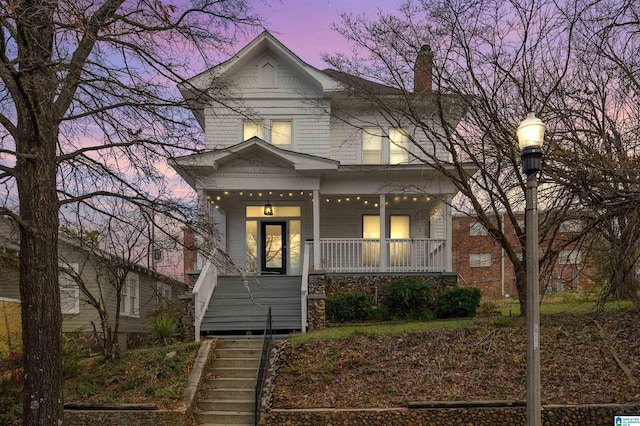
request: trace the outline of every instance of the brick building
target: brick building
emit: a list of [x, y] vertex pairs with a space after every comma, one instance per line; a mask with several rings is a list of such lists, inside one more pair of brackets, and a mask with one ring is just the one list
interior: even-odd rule
[[[452, 222], [453, 250], [452, 257], [453, 269], [459, 273], [459, 285], [464, 286], [470, 286], [480, 288], [484, 297], [495, 298], [510, 296], [516, 296], [516, 280], [513, 265], [499, 244], [490, 236], [485, 228], [473, 217], [465, 215], [454, 215]], [[555, 262], [551, 274], [540, 271], [540, 280], [545, 286], [545, 292], [555, 292], [567, 290], [584, 288], [589, 283], [588, 276], [583, 267], [584, 257], [579, 248], [570, 246], [566, 249], [561, 251]], [[559, 224], [558, 235], [558, 242], [562, 241], [563, 236], [569, 236], [581, 231], [581, 224], [577, 221], [569, 220]], [[511, 223], [507, 220], [504, 225], [506, 234], [515, 242], [516, 234]], [[524, 214], [520, 214], [520, 224], [524, 228]]]

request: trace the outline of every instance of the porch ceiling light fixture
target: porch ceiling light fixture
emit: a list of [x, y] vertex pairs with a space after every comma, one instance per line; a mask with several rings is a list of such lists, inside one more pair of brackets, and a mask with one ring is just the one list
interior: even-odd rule
[[268, 197], [263, 209], [263, 214], [266, 216], [273, 216], [273, 208], [269, 201], [269, 197]]

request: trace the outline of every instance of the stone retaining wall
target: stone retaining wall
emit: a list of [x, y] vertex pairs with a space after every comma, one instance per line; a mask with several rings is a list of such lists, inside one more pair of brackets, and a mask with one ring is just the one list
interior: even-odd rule
[[[517, 426], [526, 424], [526, 407], [492, 407], [490, 408], [452, 408], [418, 409], [401, 408], [349, 410], [323, 409], [296, 410], [274, 409], [262, 418], [260, 424], [272, 426], [322, 426], [330, 424], [344, 426], [384, 426], [423, 425], [427, 426], [456, 425], [490, 426], [501, 425]], [[614, 417], [620, 415], [640, 415], [640, 410], [640, 404], [613, 404], [570, 406], [544, 406], [542, 413], [542, 424], [552, 426], [610, 426], [614, 424]]]
[[370, 274], [328, 274], [317, 272], [309, 274], [309, 293], [307, 301], [307, 307], [308, 313], [307, 317], [309, 330], [317, 330], [326, 328], [327, 324], [325, 309], [325, 299], [329, 296], [357, 292], [371, 296], [375, 306], [380, 307], [384, 302], [386, 295], [386, 286], [392, 281], [399, 278], [419, 277], [424, 281], [431, 283], [438, 293], [447, 288], [457, 286], [457, 274], [453, 273], [435, 274], [427, 275], [418, 273], [410, 274], [404, 274], [382, 273], [374, 275]]
[[378, 307], [383, 304], [386, 296], [386, 288], [389, 283], [397, 279], [402, 279], [419, 277], [422, 281], [430, 283], [437, 293], [447, 288], [454, 287], [457, 285], [457, 274], [452, 273], [432, 275], [426, 275], [417, 273], [413, 274], [403, 274], [401, 275], [388, 273], [375, 275], [367, 274], [327, 274], [325, 280], [325, 294], [328, 296], [356, 292], [369, 295]]
[[194, 424], [193, 415], [184, 411], [163, 411], [155, 410], [151, 411], [129, 410], [118, 411], [108, 410], [65, 410], [64, 417], [64, 422], [65, 426], [83, 426], [90, 425], [113, 426], [185, 426]]

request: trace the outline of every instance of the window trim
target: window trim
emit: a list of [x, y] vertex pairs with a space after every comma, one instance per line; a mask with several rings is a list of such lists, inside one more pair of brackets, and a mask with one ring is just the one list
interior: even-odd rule
[[[384, 164], [389, 165], [408, 164], [410, 161], [410, 144], [409, 133], [405, 128], [399, 127], [388, 127], [386, 130], [380, 127], [361, 127], [359, 154], [360, 164], [367, 165]], [[372, 138], [378, 138], [380, 146], [379, 150], [375, 150], [371, 149], [365, 150], [365, 138], [366, 134]], [[371, 154], [379, 152], [380, 162], [365, 162], [365, 153]], [[394, 136], [395, 132], [404, 135], [403, 141], [394, 141]], [[401, 153], [403, 157], [401, 161], [391, 161], [393, 156], [397, 156]]]
[[[270, 142], [273, 146], [281, 148], [288, 148], [292, 147], [293, 143], [293, 120], [289, 119], [272, 119], [269, 124], [270, 124]], [[285, 144], [283, 143], [277, 143], [279, 144], [274, 143], [274, 123], [289, 123], [289, 142]]]
[[[492, 254], [489, 252], [483, 252], [479, 253], [469, 253], [469, 268], [475, 268], [492, 267]], [[478, 260], [474, 263], [474, 257]]]
[[[125, 277], [120, 296], [120, 306], [119, 310], [120, 316], [139, 318], [139, 298], [140, 290], [139, 275], [131, 272], [127, 272]], [[133, 289], [133, 298], [129, 291], [131, 285]]]
[[488, 235], [488, 231], [487, 230], [482, 223], [478, 221], [475, 221], [470, 223], [469, 228], [469, 235], [472, 236], [484, 236]]

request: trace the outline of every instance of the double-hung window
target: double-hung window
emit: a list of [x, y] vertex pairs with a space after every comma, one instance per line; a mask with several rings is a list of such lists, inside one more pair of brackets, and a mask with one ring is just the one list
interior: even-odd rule
[[292, 122], [289, 120], [271, 120], [271, 144], [275, 146], [282, 147], [286, 148], [291, 146], [292, 140]]
[[247, 140], [253, 137], [257, 137], [264, 140], [264, 124], [262, 120], [245, 120], [243, 124], [243, 140]]
[[367, 127], [362, 129], [362, 164], [396, 164], [407, 163], [409, 160], [409, 141], [408, 134], [403, 129], [395, 128], [389, 129], [387, 137], [382, 129], [373, 127]]
[[137, 274], [128, 272], [121, 290], [120, 307], [120, 314], [126, 316], [139, 317], [139, 278]]
[[276, 146], [283, 148], [290, 148], [292, 144], [292, 120], [245, 120], [243, 123], [243, 140], [247, 140], [253, 137], [257, 137]]

